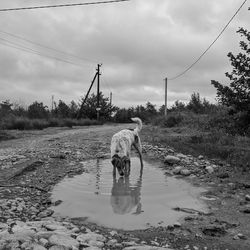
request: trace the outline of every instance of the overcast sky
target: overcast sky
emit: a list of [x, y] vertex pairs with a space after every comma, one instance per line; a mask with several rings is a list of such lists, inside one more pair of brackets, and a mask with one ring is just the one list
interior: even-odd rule
[[[122, 107], [135, 106], [139, 104], [143, 105], [148, 101], [159, 106], [164, 104], [164, 77], [172, 78], [183, 71], [196, 60], [215, 38], [240, 6], [243, 0], [133, 0], [126, 2], [98, 5], [58, 8], [4, 12], [0, 12], [0, 101], [8, 100], [28, 106], [35, 101], [43, 102], [51, 108], [51, 99], [53, 94], [56, 101], [60, 99], [68, 103], [72, 100], [78, 101], [87, 91], [96, 70], [97, 63], [102, 63], [101, 72], [101, 90], [107, 97], [111, 91], [113, 95], [113, 104]], [[228, 51], [238, 52], [240, 37], [236, 32], [239, 27], [250, 28], [250, 19], [249, 2], [247, 2], [220, 38], [202, 59], [193, 68], [180, 78], [168, 82], [168, 105], [170, 106], [177, 100], [185, 102], [189, 100], [192, 93], [197, 92], [211, 102], [215, 102], [216, 92], [214, 87], [210, 83], [212, 79], [225, 83], [229, 83], [224, 73], [232, 70], [227, 55]], [[31, 6], [53, 4], [94, 2], [94, 0], [71, 1], [61, 0], [0, 0], [0, 8]], [[96, 92], [96, 84], [92, 91]], [[72, 58], [69, 54], [77, 56]], [[53, 48], [54, 50], [44, 48]]]

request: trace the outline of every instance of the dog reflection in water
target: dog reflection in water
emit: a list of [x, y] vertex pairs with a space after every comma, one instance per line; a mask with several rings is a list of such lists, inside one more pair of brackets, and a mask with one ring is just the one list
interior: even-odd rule
[[113, 212], [117, 214], [125, 214], [129, 213], [133, 210], [132, 209], [136, 208], [134, 213], [132, 214], [139, 214], [143, 212], [142, 210], [142, 206], [140, 201], [141, 199], [141, 193], [142, 177], [141, 175], [137, 182], [135, 186], [130, 184], [129, 176], [124, 177], [120, 177], [118, 180], [114, 175], [113, 177], [113, 186], [111, 192], [111, 205], [113, 209]]

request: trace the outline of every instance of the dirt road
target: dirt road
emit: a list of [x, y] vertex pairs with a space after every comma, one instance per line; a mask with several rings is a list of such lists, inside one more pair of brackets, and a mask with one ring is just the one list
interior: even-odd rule
[[[50, 208], [52, 204], [49, 192], [56, 183], [66, 176], [73, 176], [84, 172], [81, 162], [88, 159], [101, 158], [109, 158], [110, 139], [113, 134], [123, 128], [134, 127], [132, 123], [121, 125], [107, 125], [68, 129], [64, 128], [51, 128], [40, 131], [11, 132], [17, 139], [8, 140], [0, 142], [0, 201], [9, 204], [8, 200], [19, 198], [23, 199], [24, 209], [18, 209], [17, 204], [12, 209], [12, 205], [0, 206], [0, 222], [5, 223], [9, 220], [38, 220], [52, 215]], [[236, 173], [222, 164], [217, 167], [215, 162], [211, 162], [206, 159], [197, 159], [193, 157], [179, 154], [172, 149], [158, 145], [147, 145], [148, 131], [146, 127], [141, 136], [144, 146], [144, 156], [163, 160], [168, 155], [176, 156], [180, 161], [176, 163], [166, 164], [170, 174], [174, 173], [195, 185], [204, 186], [209, 190], [204, 196], [211, 210], [210, 214], [201, 214], [186, 210], [187, 215], [179, 225], [167, 227], [150, 228], [145, 230], [126, 232], [119, 232], [120, 241], [135, 238], [154, 246], [164, 246], [168, 245], [175, 249], [250, 249], [250, 190], [250, 186], [246, 173]], [[93, 225], [85, 225], [92, 229], [96, 229], [104, 235], [111, 230]], [[186, 171], [175, 173], [176, 167], [186, 168]], [[106, 246], [102, 249], [124, 249], [121, 247]], [[80, 227], [83, 222], [74, 221]]]

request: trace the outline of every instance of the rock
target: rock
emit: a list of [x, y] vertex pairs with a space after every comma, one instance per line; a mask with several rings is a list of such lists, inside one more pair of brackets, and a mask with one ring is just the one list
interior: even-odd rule
[[65, 227], [61, 225], [55, 224], [48, 224], [44, 226], [48, 231], [67, 231], [69, 230]]
[[246, 213], [250, 213], [250, 205], [248, 204], [246, 205], [240, 209], [240, 212]]
[[198, 158], [199, 160], [203, 160], [204, 158], [204, 156], [203, 155], [199, 155]]
[[110, 247], [111, 247], [117, 244], [117, 240], [116, 239], [112, 239], [110, 240], [105, 244]]
[[211, 166], [206, 166], [205, 170], [210, 174], [212, 174], [214, 172], [214, 168]]
[[175, 227], [181, 227], [181, 223], [177, 222], [176, 222], [172, 225]]
[[225, 173], [221, 173], [216, 176], [220, 178], [222, 179], [229, 178], [229, 175], [226, 171]]
[[54, 211], [50, 209], [46, 209], [48, 210], [45, 210], [41, 212], [37, 215], [38, 217], [43, 218], [51, 216], [54, 212]]
[[23, 249], [27, 249], [38, 250], [48, 250], [43, 246], [35, 243], [31, 243], [29, 244], [25, 247], [24, 248], [22, 244], [22, 247]]
[[245, 198], [246, 201], [250, 201], [250, 195], [246, 195]]
[[207, 227], [206, 225], [203, 229], [202, 227], [202, 231], [205, 235], [214, 236], [221, 236], [226, 234], [226, 231], [224, 227], [223, 226], [209, 225]]
[[174, 168], [172, 172], [174, 173], [172, 174], [178, 175], [176, 174], [180, 174], [181, 170], [183, 170], [183, 167], [179, 166], [178, 166]]
[[140, 245], [138, 246], [132, 246], [123, 248], [123, 250], [172, 250], [172, 249], [165, 247], [148, 246], [146, 245]]
[[47, 247], [49, 242], [48, 241], [48, 240], [44, 238], [40, 238], [39, 241], [39, 242], [42, 246]]
[[78, 248], [79, 246], [79, 242], [71, 237], [65, 234], [55, 234], [51, 236], [48, 241], [49, 241], [50, 244], [53, 245], [63, 246], [67, 248], [71, 248], [74, 247]]
[[86, 246], [90, 246], [102, 248], [104, 245], [104, 243], [103, 243], [106, 239], [103, 235], [91, 232], [91, 233], [82, 234], [78, 236], [77, 237], [76, 239], [81, 243], [79, 244]]
[[191, 174], [191, 171], [187, 169], [181, 169], [180, 172], [181, 175], [188, 176]]
[[165, 157], [164, 162], [165, 163], [172, 165], [178, 163], [180, 160], [181, 159], [175, 156], [174, 156], [169, 155]]
[[50, 246], [49, 250], [67, 250], [72, 249], [64, 246], [55, 245], [51, 247]]
[[238, 233], [237, 235], [239, 239], [245, 239], [243, 240], [247, 239], [247, 237], [241, 233]]
[[186, 159], [187, 157], [187, 156], [181, 153], [179, 153], [175, 156], [181, 159]]

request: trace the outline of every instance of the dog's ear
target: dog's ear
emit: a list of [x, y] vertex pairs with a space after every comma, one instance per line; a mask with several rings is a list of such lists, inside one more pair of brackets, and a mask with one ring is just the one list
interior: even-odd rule
[[117, 154], [115, 154], [112, 158], [111, 162], [115, 167], [117, 164], [118, 160], [119, 161], [118, 157], [119, 158]]
[[113, 157], [111, 161], [111, 162], [115, 167], [117, 159]]

